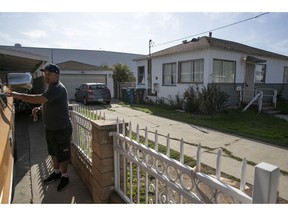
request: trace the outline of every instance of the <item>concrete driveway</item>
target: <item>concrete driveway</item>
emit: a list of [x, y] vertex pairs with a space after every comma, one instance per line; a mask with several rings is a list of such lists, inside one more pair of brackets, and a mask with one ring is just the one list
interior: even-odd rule
[[70, 180], [69, 186], [59, 193], [56, 189], [59, 182], [53, 182], [48, 185], [43, 185], [43, 179], [47, 177], [53, 170], [51, 159], [48, 155], [47, 150], [45, 136], [45, 130], [42, 121], [33, 122], [31, 117], [24, 115], [17, 115], [15, 119], [15, 124], [16, 128], [15, 133], [15, 138], [17, 147], [14, 167], [12, 204], [68, 204], [72, 203], [83, 204], [93, 203], [92, 197], [83, 183], [79, 175], [72, 164], [69, 164], [68, 172]]

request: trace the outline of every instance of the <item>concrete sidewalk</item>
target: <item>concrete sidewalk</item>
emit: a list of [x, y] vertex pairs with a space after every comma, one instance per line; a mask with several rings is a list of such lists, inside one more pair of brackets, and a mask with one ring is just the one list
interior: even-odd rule
[[[269, 144], [237, 136], [226, 134], [212, 130], [180, 122], [159, 117], [115, 104], [111, 104], [112, 108], [105, 110], [106, 120], [115, 120], [118, 118], [120, 121], [131, 122], [133, 131], [136, 131], [137, 124], [139, 124], [141, 135], [144, 135], [144, 131], [146, 126], [149, 132], [148, 135], [149, 139], [154, 140], [155, 138], [155, 130], [157, 130], [159, 135], [158, 140], [161, 145], [166, 145], [166, 137], [168, 133], [170, 136], [170, 144], [172, 149], [180, 151], [180, 140], [182, 137], [187, 144], [184, 147], [185, 156], [186, 155], [196, 158], [197, 147], [194, 145], [201, 144], [202, 149], [201, 158], [202, 163], [214, 168], [216, 167], [216, 161], [217, 153], [220, 148], [224, 148], [231, 152], [233, 156], [240, 158], [245, 158], [249, 161], [256, 163], [256, 164], [264, 162], [274, 165], [280, 168], [280, 170], [288, 172], [288, 149], [276, 147]], [[223, 152], [223, 154], [221, 166], [224, 173], [231, 175], [240, 179], [241, 169], [241, 161], [236, 160]], [[288, 201], [288, 176], [280, 175], [279, 189], [280, 197]], [[248, 165], [246, 177], [246, 182], [247, 182], [253, 185], [254, 177], [254, 166]], [[208, 147], [215, 149], [213, 150], [208, 150]]]
[[62, 191], [58, 192], [57, 187], [59, 181], [46, 185], [42, 183], [43, 179], [47, 177], [52, 171], [51, 160], [47, 153], [46, 146], [45, 133], [42, 121], [33, 122], [29, 116], [20, 115], [16, 115], [15, 120], [15, 139], [17, 147], [16, 152], [16, 160], [14, 166], [14, 172], [13, 185], [14, 193], [12, 199], [12, 204], [26, 204], [30, 203], [35, 204], [45, 204], [52, 203], [56, 204], [73, 203], [93, 203], [93, 200], [90, 194], [86, 188], [72, 164], [69, 165], [68, 172], [70, 180], [69, 186]]

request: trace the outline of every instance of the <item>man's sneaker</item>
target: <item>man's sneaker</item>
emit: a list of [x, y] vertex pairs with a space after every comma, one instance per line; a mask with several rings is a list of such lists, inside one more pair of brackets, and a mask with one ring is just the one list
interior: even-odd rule
[[54, 172], [50, 174], [47, 178], [43, 180], [44, 184], [48, 184], [52, 182], [60, 179], [61, 177], [61, 171], [60, 173], [56, 173]]
[[66, 187], [69, 183], [69, 177], [66, 177], [62, 176], [59, 184], [57, 188], [57, 191], [60, 191]]

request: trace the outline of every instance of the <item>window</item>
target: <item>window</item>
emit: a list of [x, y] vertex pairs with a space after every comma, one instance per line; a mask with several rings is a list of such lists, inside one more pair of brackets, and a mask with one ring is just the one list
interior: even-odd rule
[[167, 64], [163, 64], [163, 85], [176, 85], [176, 63], [169, 63]]
[[188, 82], [203, 82], [204, 64], [204, 60], [202, 59], [198, 60], [196, 60], [181, 62], [179, 64], [179, 82], [187, 83]]
[[266, 66], [265, 64], [255, 64], [255, 68], [254, 72], [255, 76], [255, 83], [265, 83]]
[[84, 84], [80, 86], [79, 89], [80, 90], [85, 90], [86, 89], [86, 85]]
[[285, 65], [284, 70], [283, 83], [288, 83], [288, 66], [286, 66]]
[[138, 66], [138, 72], [137, 79], [138, 77], [137, 81], [138, 79], [138, 84], [145, 84], [145, 73], [144, 66], [140, 66], [139, 68]]
[[234, 83], [236, 70], [236, 63], [235, 61], [219, 60], [215, 60], [214, 58], [213, 65], [213, 83]]

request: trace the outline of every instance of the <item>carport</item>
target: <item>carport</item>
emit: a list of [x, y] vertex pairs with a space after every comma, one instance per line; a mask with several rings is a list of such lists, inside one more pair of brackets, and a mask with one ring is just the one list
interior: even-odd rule
[[[0, 112], [0, 126], [1, 130], [0, 143], [0, 174], [1, 172], [0, 181], [0, 203], [11, 203], [12, 192], [14, 157], [15, 137], [14, 138], [15, 131], [13, 105], [13, 99], [8, 97], [6, 106], [5, 107], [1, 101]], [[14, 72], [20, 73], [31, 72], [34, 78], [38, 76], [37, 71], [41, 72], [40, 71], [40, 67], [48, 61], [48, 58], [42, 56], [36, 55], [30, 53], [18, 52], [7, 49], [0, 49], [0, 77], [3, 84], [7, 82], [7, 74]], [[1, 94], [2, 89], [0, 89]]]
[[[21, 73], [30, 72], [32, 75], [34, 80], [37, 78], [42, 76], [42, 72], [39, 70], [45, 65], [49, 58], [45, 56], [42, 56], [31, 53], [25, 52], [16, 51], [9, 49], [0, 48], [0, 77], [3, 83], [7, 83], [7, 74], [13, 72]], [[37, 89], [39, 88], [43, 88], [43, 81], [39, 86], [37, 79], [34, 85]], [[39, 89], [38, 91], [43, 91], [43, 89]]]
[[33, 53], [15, 51], [13, 50], [0, 48], [0, 67], [1, 71], [5, 71], [24, 72], [22, 71], [29, 72], [33, 72], [37, 70], [41, 65], [46, 63], [48, 61], [48, 57], [32, 54]]

